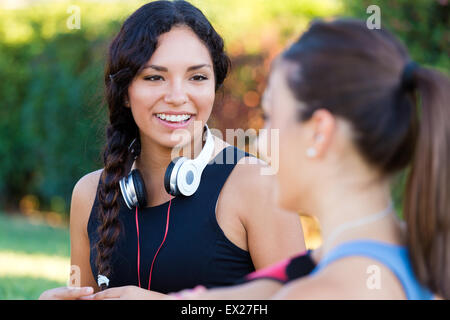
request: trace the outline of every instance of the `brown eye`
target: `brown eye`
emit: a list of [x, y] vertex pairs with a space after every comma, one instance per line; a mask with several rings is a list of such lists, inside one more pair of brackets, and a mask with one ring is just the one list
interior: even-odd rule
[[144, 80], [151, 81], [164, 81], [164, 78], [163, 77], [158, 75], [153, 75], [155, 76], [150, 76], [144, 77]]
[[195, 81], [201, 81], [208, 80], [208, 78], [202, 75], [196, 75], [191, 78], [191, 79]]

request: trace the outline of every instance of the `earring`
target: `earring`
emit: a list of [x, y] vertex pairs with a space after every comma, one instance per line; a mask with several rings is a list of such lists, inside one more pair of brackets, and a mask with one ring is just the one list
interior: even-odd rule
[[316, 149], [313, 147], [311, 147], [306, 150], [306, 154], [308, 158], [312, 158], [316, 157], [317, 153]]

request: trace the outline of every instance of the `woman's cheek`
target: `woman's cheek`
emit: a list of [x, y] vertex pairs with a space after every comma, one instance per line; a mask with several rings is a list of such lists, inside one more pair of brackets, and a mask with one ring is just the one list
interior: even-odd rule
[[139, 81], [130, 86], [128, 93], [133, 116], [137, 124], [145, 124], [145, 122], [150, 121], [152, 116], [153, 110], [158, 101], [162, 99], [163, 95], [162, 88], [154, 87], [150, 87], [143, 81]]
[[197, 120], [202, 120], [206, 122], [211, 114], [215, 99], [215, 93], [210, 90], [203, 90], [197, 94], [193, 97], [192, 98], [194, 104], [197, 110]]

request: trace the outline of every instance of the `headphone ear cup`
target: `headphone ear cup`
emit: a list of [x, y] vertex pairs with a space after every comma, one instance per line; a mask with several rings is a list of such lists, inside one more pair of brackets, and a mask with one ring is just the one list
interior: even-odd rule
[[145, 208], [147, 204], [147, 195], [144, 181], [140, 172], [136, 169], [135, 169], [130, 173], [133, 180], [133, 182], [135, 189], [137, 200], [138, 201], [137, 206], [140, 208]]
[[164, 185], [166, 192], [172, 195], [177, 195], [176, 192], [177, 194], [176, 190], [171, 190], [170, 184], [170, 180], [172, 173], [174, 167], [176, 163], [181, 157], [177, 157], [171, 161], [166, 170], [164, 178]]

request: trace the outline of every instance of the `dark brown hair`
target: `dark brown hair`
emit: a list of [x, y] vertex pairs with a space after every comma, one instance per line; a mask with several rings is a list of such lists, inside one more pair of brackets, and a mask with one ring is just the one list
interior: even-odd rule
[[369, 30], [363, 21], [339, 19], [330, 22], [316, 21], [309, 28], [282, 56], [282, 61], [294, 62], [298, 67], [288, 71], [288, 84], [296, 98], [305, 104], [299, 115], [301, 121], [309, 119], [317, 109], [325, 108], [335, 115], [340, 116], [350, 121], [356, 134], [355, 143], [363, 157], [385, 176], [393, 174], [410, 165], [404, 201], [404, 215], [407, 225], [407, 243], [413, 267], [419, 281], [434, 292], [450, 299], [450, 124], [450, 83], [449, 79], [437, 71], [412, 64], [405, 47], [384, 29]]
[[131, 142], [136, 139], [135, 149], [139, 151], [139, 130], [134, 120], [130, 109], [124, 106], [130, 84], [136, 75], [151, 57], [156, 48], [157, 42], [160, 35], [170, 31], [172, 27], [180, 25], [188, 26], [195, 33], [208, 49], [213, 63], [216, 91], [221, 87], [230, 68], [230, 61], [224, 50], [224, 42], [201, 11], [186, 1], [157, 1], [146, 4], [133, 13], [123, 24], [119, 32], [111, 43], [105, 73], [105, 96], [109, 111], [109, 122], [106, 132], [107, 139], [103, 154], [104, 168], [101, 177], [101, 185], [98, 190], [99, 212], [101, 223], [98, 229], [98, 235], [96, 264], [98, 274], [109, 277], [111, 273], [110, 259], [113, 252], [115, 242], [119, 235], [121, 229], [118, 217], [120, 191], [119, 182], [128, 172], [132, 164], [135, 154], [131, 155], [128, 149]]

